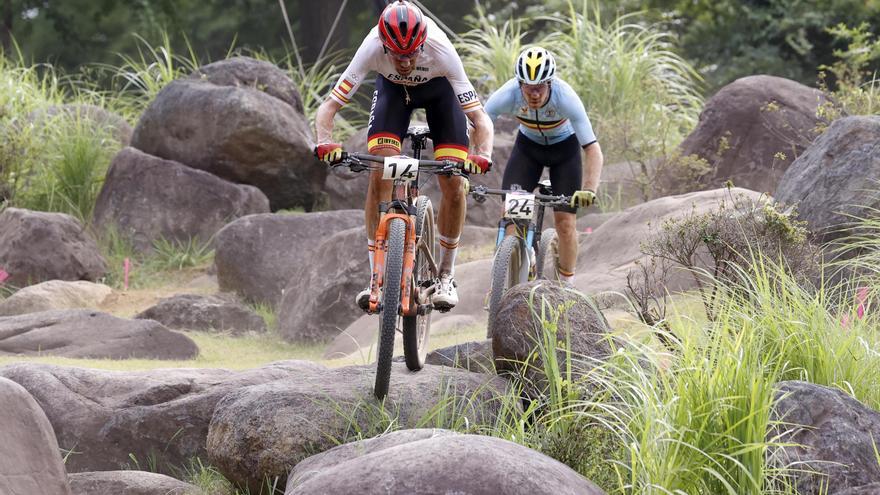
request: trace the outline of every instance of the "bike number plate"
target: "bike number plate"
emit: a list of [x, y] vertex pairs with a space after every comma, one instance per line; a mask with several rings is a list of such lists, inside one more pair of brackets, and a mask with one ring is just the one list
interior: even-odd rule
[[508, 193], [505, 198], [505, 204], [504, 217], [514, 219], [532, 219], [534, 213], [535, 195], [526, 193]]
[[384, 161], [383, 179], [388, 180], [399, 180], [409, 182], [416, 179], [419, 167], [417, 159], [406, 157], [386, 157]]

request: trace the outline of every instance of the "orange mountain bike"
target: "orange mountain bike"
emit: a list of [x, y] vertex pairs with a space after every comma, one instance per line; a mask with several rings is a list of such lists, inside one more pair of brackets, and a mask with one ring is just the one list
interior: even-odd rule
[[392, 201], [379, 203], [380, 218], [375, 237], [376, 247], [373, 271], [371, 278], [369, 312], [381, 315], [377, 357], [377, 371], [374, 389], [375, 396], [381, 400], [386, 396], [389, 388], [395, 333], [402, 333], [406, 366], [412, 371], [420, 370], [424, 366], [432, 309], [431, 297], [439, 277], [439, 270], [435, 255], [435, 226], [432, 203], [428, 197], [419, 195], [419, 176], [424, 174], [465, 176], [460, 163], [449, 161], [423, 160], [419, 158], [431, 134], [427, 127], [411, 127], [406, 134], [412, 141], [413, 157], [400, 156], [386, 157], [357, 153], [347, 153], [333, 167], [346, 167], [355, 172], [370, 171], [382, 171], [384, 179], [394, 181]]

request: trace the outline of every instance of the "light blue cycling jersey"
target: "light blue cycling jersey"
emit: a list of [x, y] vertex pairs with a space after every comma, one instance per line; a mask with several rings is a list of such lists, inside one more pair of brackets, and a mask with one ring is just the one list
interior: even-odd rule
[[575, 134], [581, 146], [586, 146], [597, 141], [583, 104], [578, 96], [568, 84], [556, 77], [552, 80], [550, 97], [545, 105], [538, 109], [530, 109], [519, 87], [519, 81], [515, 78], [508, 81], [491, 95], [484, 108], [494, 122], [501, 114], [511, 114], [520, 122], [519, 129], [524, 135], [537, 143], [547, 145], [558, 143]]

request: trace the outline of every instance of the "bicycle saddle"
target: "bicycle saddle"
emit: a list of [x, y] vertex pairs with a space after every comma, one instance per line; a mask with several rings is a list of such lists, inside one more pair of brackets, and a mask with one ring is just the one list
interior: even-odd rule
[[407, 137], [414, 139], [426, 138], [431, 139], [431, 135], [430, 130], [427, 126], [411, 126], [407, 131]]
[[538, 183], [539, 189], [539, 193], [543, 195], [552, 195], [554, 194], [552, 190], [551, 183], [549, 179], [544, 179], [546, 180], [542, 180]]

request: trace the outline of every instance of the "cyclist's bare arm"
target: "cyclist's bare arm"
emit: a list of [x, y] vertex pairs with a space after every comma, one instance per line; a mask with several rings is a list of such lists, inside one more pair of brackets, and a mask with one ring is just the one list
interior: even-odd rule
[[323, 144], [332, 142], [332, 135], [334, 119], [337, 112], [342, 108], [341, 104], [331, 98], [327, 98], [320, 106], [317, 111], [315, 119], [316, 135], [316, 143]]
[[595, 142], [583, 148], [582, 147], [583, 179], [583, 188], [597, 192], [604, 161], [604, 157], [598, 142]]
[[482, 155], [487, 157], [491, 157], [494, 141], [494, 127], [492, 121], [487, 113], [481, 108], [466, 114], [468, 118], [474, 126], [472, 140], [474, 150], [476, 154]]

